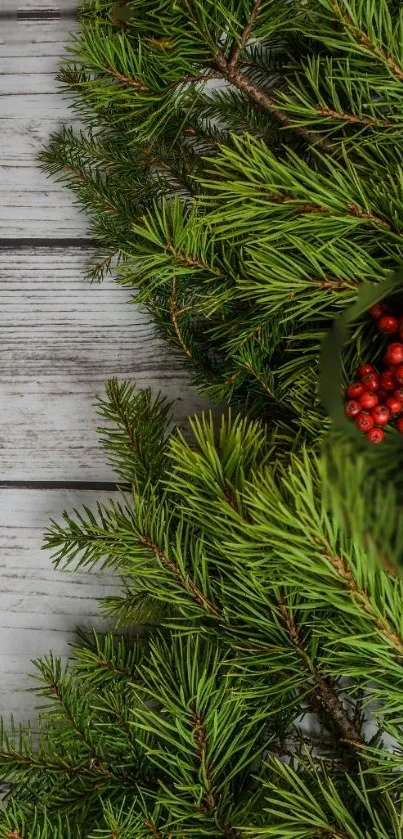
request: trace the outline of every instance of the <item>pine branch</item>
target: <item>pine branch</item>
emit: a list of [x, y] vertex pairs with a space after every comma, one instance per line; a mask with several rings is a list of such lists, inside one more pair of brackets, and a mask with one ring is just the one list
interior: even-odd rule
[[328, 562], [335, 571], [354, 601], [371, 620], [379, 631], [396, 650], [396, 655], [403, 656], [403, 637], [393, 630], [392, 626], [385, 616], [378, 613], [366, 591], [359, 586], [351, 570], [342, 555], [335, 556], [330, 550], [325, 540], [321, 541], [319, 537], [311, 535], [312, 540], [321, 547], [324, 559]]
[[212, 774], [212, 768], [209, 764], [207, 758], [207, 735], [205, 726], [201, 715], [197, 713], [197, 708], [193, 705], [191, 708], [191, 724], [199, 761], [206, 781], [206, 792], [201, 803], [201, 807], [203, 811], [210, 815], [215, 811], [216, 803], [214, 789], [214, 780]]
[[144, 534], [140, 536], [140, 543], [146, 547], [156, 558], [161, 565], [172, 575], [176, 582], [188, 592], [196, 603], [208, 614], [216, 618], [220, 618], [221, 612], [219, 608], [206, 597], [189, 576], [184, 576], [175, 560], [167, 554], [160, 545], [154, 542], [148, 535]]
[[236, 68], [230, 68], [223, 52], [219, 49], [214, 56], [214, 61], [224, 78], [249, 97], [254, 104], [263, 109], [269, 111], [272, 116], [282, 127], [292, 129], [297, 135], [302, 137], [309, 144], [325, 152], [330, 152], [332, 148], [331, 144], [323, 140], [317, 135], [302, 128], [295, 127], [293, 120], [289, 118], [285, 112], [281, 111], [276, 100], [263, 90], [252, 83], [245, 74]]
[[171, 419], [171, 405], [158, 394], [154, 399], [149, 390], [138, 391], [129, 381], [118, 382], [115, 378], [106, 383], [106, 399], [100, 399], [97, 404], [98, 412], [109, 423], [107, 427], [99, 428], [102, 446], [109, 452], [109, 461], [119, 476], [130, 483], [143, 487], [149, 482], [155, 484], [161, 480], [165, 467], [167, 432]]
[[343, 9], [337, 1], [333, 3], [333, 9], [335, 14], [354, 40], [361, 45], [374, 57], [387, 67], [390, 72], [400, 81], [403, 81], [403, 69], [392, 54], [375, 44], [368, 34], [358, 26], [354, 22], [347, 9]]
[[172, 283], [172, 291], [169, 310], [172, 322], [178, 341], [178, 343], [187, 357], [195, 364], [197, 364], [196, 360], [195, 360], [191, 351], [184, 341], [179, 325], [179, 318], [183, 311], [177, 308], [177, 284], [175, 276]]
[[242, 32], [239, 41], [234, 43], [227, 64], [228, 68], [228, 72], [232, 73], [235, 69], [248, 42], [259, 13], [263, 0], [254, 0], [249, 18], [245, 24]]
[[283, 596], [279, 607], [284, 627], [290, 640], [301, 658], [306, 669], [308, 677], [313, 683], [309, 698], [314, 708], [325, 714], [325, 721], [330, 727], [331, 731], [336, 732], [342, 743], [354, 749], [367, 745], [360, 730], [350, 718], [339, 697], [331, 680], [320, 675], [312, 666], [293, 616], [287, 605], [287, 597]]
[[391, 120], [372, 117], [350, 113], [343, 111], [337, 111], [329, 107], [317, 105], [315, 110], [319, 117], [326, 119], [328, 118], [345, 123], [349, 123], [355, 125], [362, 125], [371, 127], [396, 128], [396, 123]]
[[150, 88], [139, 80], [134, 78], [132, 78], [119, 71], [115, 68], [105, 65], [106, 72], [113, 76], [113, 78], [127, 86], [135, 90], [140, 93], [150, 93]]

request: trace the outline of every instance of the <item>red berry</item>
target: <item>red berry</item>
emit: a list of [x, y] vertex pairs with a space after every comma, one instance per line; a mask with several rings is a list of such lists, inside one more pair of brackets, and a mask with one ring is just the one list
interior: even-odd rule
[[396, 414], [400, 413], [403, 409], [403, 401], [398, 397], [394, 396], [390, 396], [386, 401], [386, 406], [390, 409], [391, 414]]
[[375, 428], [375, 427], [366, 432], [366, 436], [368, 440], [371, 444], [378, 444], [382, 442], [386, 433], [380, 428]]
[[393, 395], [397, 397], [403, 401], [403, 386], [401, 386], [395, 388], [394, 393]]
[[348, 417], [353, 417], [359, 414], [362, 410], [361, 406], [359, 402], [354, 400], [351, 400], [345, 403], [345, 412]]
[[377, 405], [372, 409], [371, 414], [373, 418], [374, 422], [377, 426], [383, 426], [387, 424], [389, 420], [390, 416], [390, 411], [388, 407], [383, 405]]
[[358, 382], [354, 382], [348, 386], [346, 392], [346, 396], [350, 399], [358, 399], [364, 392], [364, 387], [362, 383]]
[[403, 363], [403, 343], [394, 342], [388, 345], [384, 361], [388, 364], [395, 365]]
[[377, 303], [369, 309], [369, 313], [374, 319], [378, 319], [384, 315], [386, 311], [386, 310], [382, 303]]
[[395, 377], [398, 384], [403, 384], [403, 365], [400, 365], [396, 368], [395, 373]]
[[398, 331], [399, 327], [399, 323], [396, 317], [392, 315], [385, 314], [380, 318], [378, 322], [378, 326], [381, 332], [388, 334], [392, 334]]
[[363, 378], [365, 376], [369, 374], [373, 374], [376, 372], [374, 367], [370, 364], [362, 364], [357, 370], [357, 374], [359, 378]]
[[382, 390], [389, 391], [393, 391], [396, 385], [395, 378], [395, 374], [390, 371], [384, 371], [380, 376], [380, 386]]
[[380, 380], [378, 374], [372, 373], [373, 374], [368, 374], [363, 377], [362, 380], [365, 389], [370, 391], [374, 391], [378, 390], [380, 384]]
[[399, 417], [396, 422], [396, 426], [397, 430], [401, 433], [403, 433], [403, 416], [401, 417]]
[[359, 397], [359, 402], [363, 409], [370, 410], [375, 407], [378, 403], [378, 395], [372, 392], [366, 391]]
[[372, 428], [374, 424], [374, 420], [371, 414], [361, 412], [355, 417], [355, 421], [360, 431], [367, 432]]

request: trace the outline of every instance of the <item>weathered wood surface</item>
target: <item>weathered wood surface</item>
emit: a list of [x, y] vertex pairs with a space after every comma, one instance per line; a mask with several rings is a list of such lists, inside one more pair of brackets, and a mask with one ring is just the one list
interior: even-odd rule
[[[76, 626], [90, 627], [96, 624], [105, 629], [106, 625], [100, 617], [97, 599], [112, 592], [116, 582], [106, 575], [92, 571], [68, 572], [54, 569], [48, 552], [42, 551], [43, 529], [50, 518], [60, 519], [63, 510], [90, 504], [94, 496], [90, 492], [10, 490], [1, 489], [0, 495], [0, 714], [8, 717], [12, 712], [16, 719], [22, 721], [33, 715], [37, 699], [26, 690], [34, 685], [27, 675], [34, 672], [31, 661], [51, 651], [58, 656], [68, 656], [68, 645], [74, 638]], [[107, 500], [105, 493], [97, 493], [97, 500]]]
[[61, 14], [69, 14], [73, 15], [77, 7], [77, 0], [18, 0], [17, 4], [15, 0], [1, 0], [0, 7], [0, 12], [8, 16], [22, 15], [25, 13], [30, 13], [34, 15], [39, 15], [40, 13], [44, 15]]
[[113, 477], [97, 447], [97, 416], [92, 406], [95, 396], [103, 393], [105, 380], [116, 375], [120, 378], [134, 378], [139, 385], [161, 391], [175, 402], [175, 419], [181, 423], [189, 412], [201, 406], [200, 396], [187, 384], [184, 371], [156, 336], [148, 318], [137, 306], [128, 304], [129, 294], [111, 280], [95, 286], [83, 281], [83, 271], [91, 252], [80, 248], [38, 248], [34, 249], [5, 249], [0, 252], [0, 299], [2, 327], [2, 340], [0, 346], [0, 480], [77, 481], [104, 481]]
[[17, 238], [64, 238], [84, 235], [87, 228], [85, 216], [79, 212], [67, 190], [45, 175], [37, 164], [37, 156], [50, 134], [73, 119], [68, 99], [60, 94], [55, 77], [67, 39], [74, 28], [74, 21], [64, 17], [58, 20], [0, 20], [0, 239]]

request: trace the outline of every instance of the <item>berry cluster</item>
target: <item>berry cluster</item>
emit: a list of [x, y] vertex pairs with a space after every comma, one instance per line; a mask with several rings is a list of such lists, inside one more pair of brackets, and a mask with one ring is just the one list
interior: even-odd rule
[[370, 443], [377, 444], [382, 442], [385, 434], [384, 427], [391, 421], [395, 420], [398, 432], [403, 433], [403, 317], [398, 318], [388, 313], [382, 304], [377, 304], [370, 309], [371, 315], [377, 323], [379, 330], [385, 334], [393, 335], [398, 333], [402, 342], [394, 341], [389, 343], [383, 360], [385, 367], [383, 372], [378, 373], [371, 364], [365, 364], [358, 368], [357, 373], [358, 380], [348, 386], [346, 392], [345, 412], [348, 417], [353, 419], [360, 430], [364, 432]]

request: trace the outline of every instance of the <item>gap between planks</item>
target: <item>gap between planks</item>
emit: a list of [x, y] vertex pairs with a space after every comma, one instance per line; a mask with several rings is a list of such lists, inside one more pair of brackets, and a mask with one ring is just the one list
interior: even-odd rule
[[5, 489], [42, 490], [71, 490], [84, 491], [107, 492], [117, 492], [120, 490], [129, 491], [131, 485], [117, 482], [75, 481], [47, 481], [11, 480], [0, 481], [0, 489]]
[[65, 237], [56, 239], [33, 238], [0, 238], [0, 249], [9, 250], [22, 250], [27, 248], [31, 249], [67, 249], [71, 248], [86, 249], [95, 249], [100, 248], [99, 243], [92, 239], [88, 238]]

